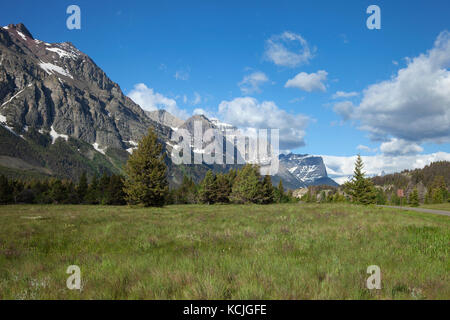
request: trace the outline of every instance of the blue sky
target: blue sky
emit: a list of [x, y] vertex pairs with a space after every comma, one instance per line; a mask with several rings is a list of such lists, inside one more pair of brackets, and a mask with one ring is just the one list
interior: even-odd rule
[[[402, 120], [402, 112], [411, 108], [418, 116], [404, 116], [413, 128], [396, 129], [371, 116], [366, 116], [367, 110], [387, 107], [396, 95], [395, 83], [385, 89], [394, 91], [381, 102], [368, 101], [374, 96], [365, 95], [364, 90], [375, 84], [394, 79], [398, 71], [410, 65], [406, 57], [414, 58], [434, 48], [439, 35], [450, 28], [450, 2], [446, 0], [416, 1], [347, 0], [343, 1], [62, 1], [4, 1], [0, 15], [1, 25], [23, 22], [36, 38], [49, 42], [69, 41], [91, 57], [125, 93], [132, 95], [135, 85], [144, 83], [149, 92], [151, 101], [141, 103], [167, 102], [182, 115], [191, 115], [195, 109], [202, 109], [208, 114], [229, 122], [262, 126], [281, 116], [279, 123], [281, 127], [285, 118], [287, 128], [298, 125], [287, 140], [298, 134], [298, 143], [290, 143], [291, 150], [298, 153], [325, 154], [337, 156], [351, 156], [359, 152], [365, 155], [419, 155], [450, 151], [450, 118], [445, 92], [439, 96], [440, 105], [433, 109], [435, 118], [430, 117], [428, 122], [442, 122], [435, 126], [442, 129], [425, 128], [417, 121], [428, 104], [424, 93], [422, 107], [394, 102], [395, 116]], [[298, 64], [277, 61], [267, 52], [282, 43], [285, 49], [298, 55], [305, 54], [305, 47], [310, 51]], [[81, 30], [67, 30], [66, 25], [66, 7], [75, 3], [81, 7]], [[376, 3], [381, 9], [381, 30], [370, 30], [366, 27], [367, 7]], [[240, 103], [252, 104], [239, 119], [233, 118], [232, 111], [241, 107]], [[290, 87], [285, 84], [301, 72], [308, 77], [302, 81], [293, 81]], [[318, 75], [321, 70], [327, 74], [318, 82], [307, 76]], [[339, 91], [355, 95], [336, 99], [332, 97]], [[448, 72], [448, 60], [438, 67]], [[272, 102], [267, 108], [261, 107], [265, 102]], [[445, 46], [441, 51], [450, 54]]]

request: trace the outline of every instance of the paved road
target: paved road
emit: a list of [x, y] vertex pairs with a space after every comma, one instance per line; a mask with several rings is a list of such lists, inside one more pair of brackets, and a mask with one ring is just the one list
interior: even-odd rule
[[450, 216], [450, 212], [449, 211], [439, 210], [430, 209], [413, 207], [392, 206], [384, 205], [377, 205], [380, 207], [392, 208], [397, 209], [415, 211], [420, 212], [437, 214], [442, 215]]

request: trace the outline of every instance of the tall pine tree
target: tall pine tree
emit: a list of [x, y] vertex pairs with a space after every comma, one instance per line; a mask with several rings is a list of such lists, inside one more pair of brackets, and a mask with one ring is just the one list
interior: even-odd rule
[[160, 206], [164, 205], [165, 199], [168, 193], [168, 185], [166, 173], [167, 169], [162, 152], [162, 146], [157, 140], [157, 136], [153, 129], [149, 128], [148, 133], [140, 142], [137, 149], [130, 155], [125, 168], [126, 175], [126, 179], [124, 183], [124, 190], [126, 194], [126, 200], [132, 204], [142, 204], [145, 206]]
[[215, 201], [217, 196], [217, 191], [215, 177], [212, 171], [208, 170], [206, 174], [204, 179], [202, 180], [200, 184], [199, 197], [201, 203], [208, 204], [213, 204]]
[[274, 187], [273, 187], [270, 175], [265, 175], [263, 181], [262, 180], [261, 193], [261, 203], [264, 204], [270, 204], [274, 202]]
[[230, 197], [230, 200], [237, 203], [256, 203], [260, 202], [261, 194], [261, 185], [260, 178], [259, 167], [250, 164], [246, 164], [242, 169], [238, 171], [235, 180]]
[[357, 159], [355, 163], [354, 175], [351, 181], [344, 184], [344, 188], [345, 192], [351, 196], [353, 202], [366, 205], [376, 203], [376, 192], [373, 183], [369, 179], [365, 178], [365, 173], [362, 171], [364, 166], [361, 156], [358, 153]]
[[415, 207], [419, 206], [419, 197], [417, 188], [414, 188], [412, 192], [410, 193], [409, 198], [409, 205]]
[[230, 180], [228, 178], [225, 174], [218, 174], [216, 177], [216, 183], [215, 181], [216, 189], [216, 197], [215, 202], [220, 203], [228, 203], [229, 201], [229, 197], [232, 191], [231, 186]]
[[87, 193], [85, 199], [86, 203], [91, 204], [97, 204], [100, 202], [99, 195], [99, 188], [98, 179], [96, 174], [95, 173], [89, 185]]
[[79, 180], [79, 182], [76, 189], [78, 195], [78, 199], [80, 203], [84, 203], [85, 199], [88, 189], [88, 184], [86, 174], [86, 172], [83, 172]]

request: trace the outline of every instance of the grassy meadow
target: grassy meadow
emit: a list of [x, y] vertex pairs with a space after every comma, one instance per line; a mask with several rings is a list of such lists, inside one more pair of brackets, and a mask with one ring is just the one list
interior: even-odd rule
[[448, 203], [434, 204], [429, 204], [419, 206], [422, 208], [427, 208], [436, 210], [440, 210], [449, 211], [450, 213], [450, 202], [446, 202]]
[[[367, 207], [345, 204], [284, 204], [267, 206], [249, 205], [187, 205], [158, 208], [88, 206], [26, 205], [0, 206], [0, 299], [450, 299], [450, 218], [446, 216], [374, 207]], [[370, 264], [380, 266], [382, 274], [382, 290], [366, 290], [367, 268]], [[82, 291], [70, 290], [66, 287], [68, 265], [77, 265], [81, 268]]]

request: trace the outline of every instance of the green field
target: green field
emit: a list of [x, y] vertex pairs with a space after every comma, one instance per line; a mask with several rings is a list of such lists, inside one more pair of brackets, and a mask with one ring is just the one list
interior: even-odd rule
[[434, 204], [422, 205], [419, 207], [423, 208], [427, 208], [431, 209], [440, 210], [450, 211], [450, 202], [446, 202], [448, 203]]
[[[131, 207], [31, 205], [0, 206], [0, 299], [450, 299], [450, 264], [449, 260], [450, 218], [446, 216], [343, 204], [286, 204], [265, 206], [251, 205], [188, 205], [159, 208], [135, 208]], [[382, 290], [366, 290], [366, 270], [369, 265], [379, 265], [382, 273]], [[69, 265], [77, 265], [81, 268], [82, 291], [70, 290], [66, 288], [66, 270]]]

